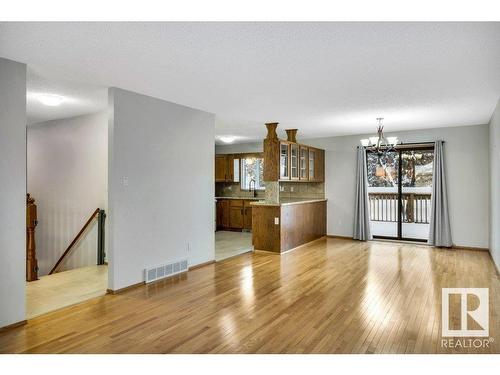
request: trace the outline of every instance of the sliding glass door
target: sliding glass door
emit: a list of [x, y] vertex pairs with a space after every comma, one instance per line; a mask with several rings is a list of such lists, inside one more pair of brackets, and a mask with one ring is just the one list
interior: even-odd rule
[[432, 175], [434, 156], [434, 151], [432, 146], [427, 147], [423, 146], [413, 148], [404, 146], [379, 158], [375, 152], [367, 151], [367, 167], [370, 219], [373, 237], [383, 238], [422, 241], [428, 240], [430, 214], [431, 210]]

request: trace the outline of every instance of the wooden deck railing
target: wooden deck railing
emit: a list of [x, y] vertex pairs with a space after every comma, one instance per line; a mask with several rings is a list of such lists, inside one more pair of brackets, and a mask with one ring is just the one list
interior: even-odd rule
[[[431, 194], [421, 193], [402, 193], [402, 220], [404, 223], [427, 224], [430, 222], [431, 206]], [[398, 222], [398, 193], [369, 193], [370, 221], [391, 222]]]

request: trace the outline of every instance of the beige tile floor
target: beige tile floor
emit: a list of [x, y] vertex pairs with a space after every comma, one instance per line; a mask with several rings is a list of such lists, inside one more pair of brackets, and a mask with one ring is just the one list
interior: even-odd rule
[[108, 282], [108, 269], [107, 265], [94, 266], [84, 267], [40, 277], [39, 280], [27, 283], [26, 290], [26, 315], [28, 319], [71, 305], [105, 294]]
[[215, 234], [215, 260], [218, 261], [225, 259], [244, 253], [248, 252], [253, 251], [252, 238], [252, 234], [248, 232], [217, 231]]

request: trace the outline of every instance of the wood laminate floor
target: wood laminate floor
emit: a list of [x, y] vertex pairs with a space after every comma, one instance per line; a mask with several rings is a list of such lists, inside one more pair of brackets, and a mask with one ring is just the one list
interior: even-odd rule
[[28, 282], [26, 285], [26, 314], [28, 319], [68, 306], [88, 300], [92, 298], [106, 294], [108, 282], [108, 270], [107, 265], [96, 265], [94, 266], [83, 267], [40, 277], [37, 281]]
[[[498, 275], [489, 254], [481, 251], [437, 249], [421, 245], [375, 242], [366, 243], [327, 238], [283, 255], [258, 252], [246, 254], [197, 269], [171, 279], [133, 289], [118, 295], [107, 295], [30, 320], [28, 324], [0, 334], [0, 352], [57, 353], [418, 353], [455, 352], [499, 353], [499, 312], [500, 289]], [[488, 348], [470, 349], [451, 349], [441, 347], [441, 287], [489, 287], [490, 335], [494, 340]]]

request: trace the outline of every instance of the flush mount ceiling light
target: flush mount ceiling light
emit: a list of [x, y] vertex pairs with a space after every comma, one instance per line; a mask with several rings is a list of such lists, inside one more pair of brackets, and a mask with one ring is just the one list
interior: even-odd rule
[[64, 97], [58, 95], [50, 94], [39, 94], [41, 95], [37, 95], [37, 98], [42, 104], [53, 107], [61, 105], [64, 101]]
[[234, 142], [236, 138], [232, 136], [222, 136], [218, 138], [224, 143], [230, 143]]

